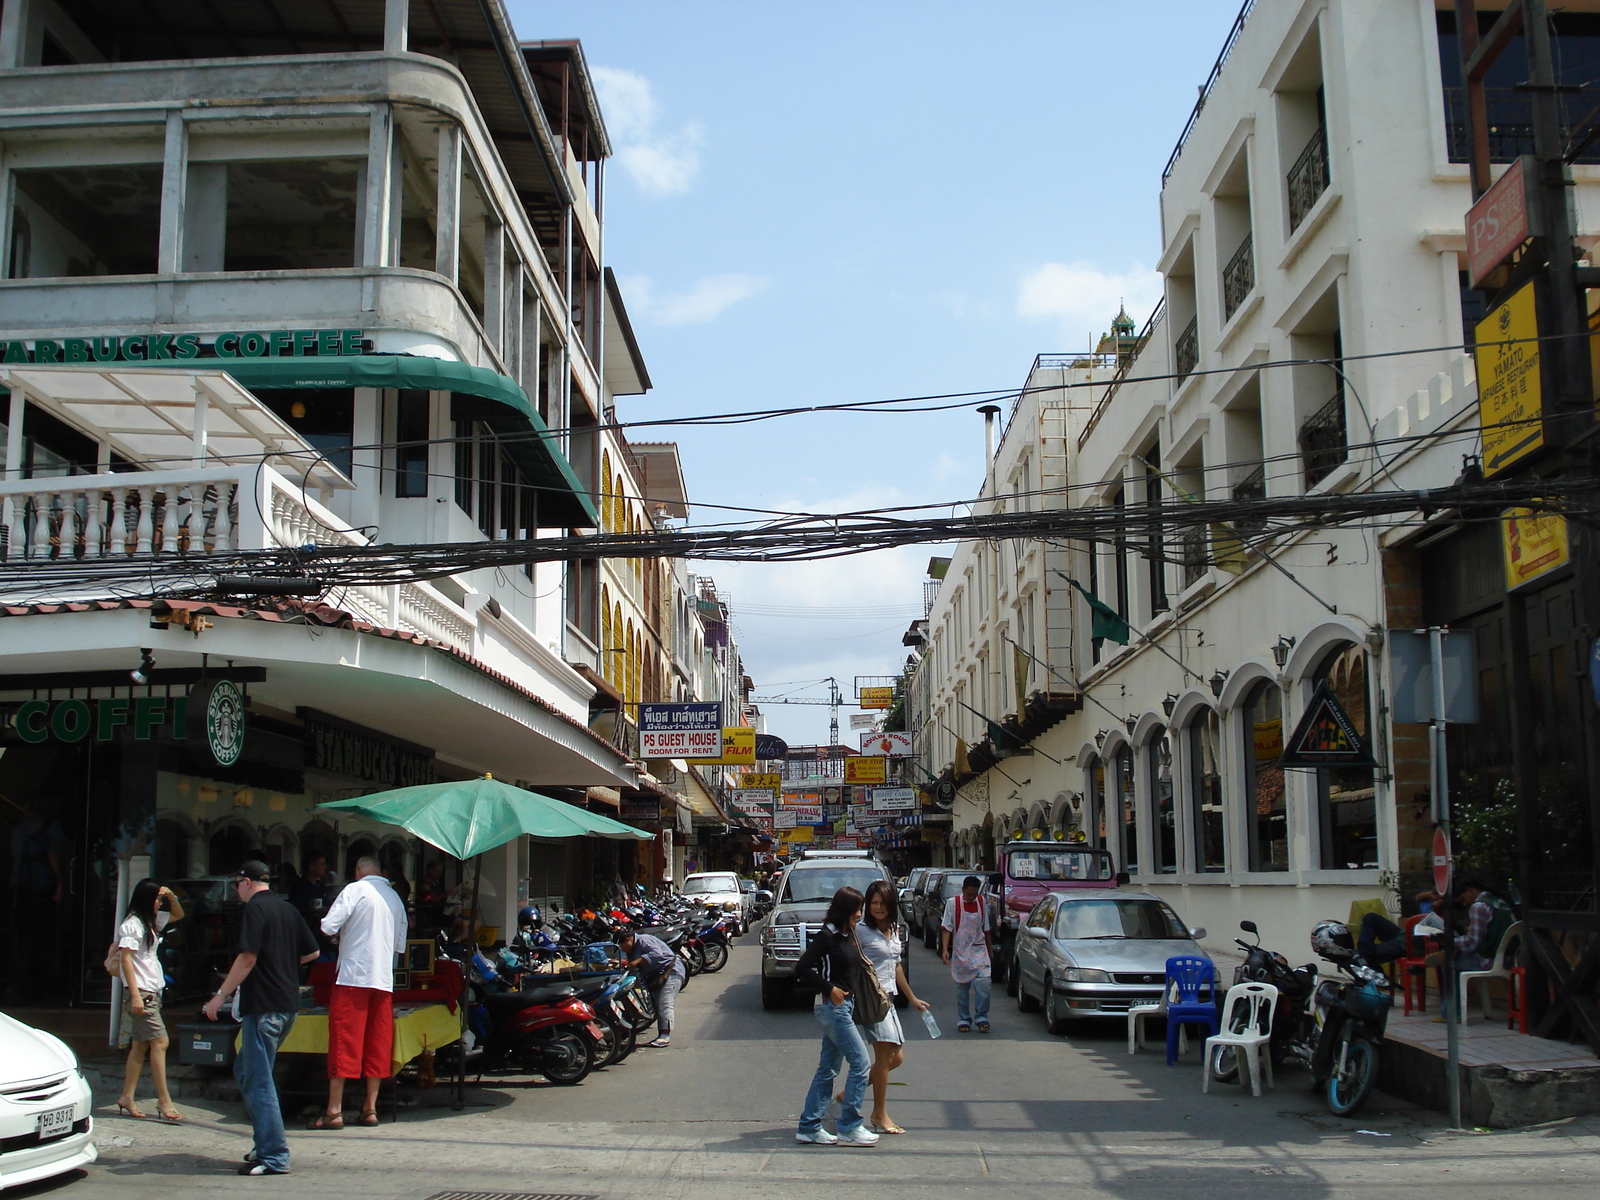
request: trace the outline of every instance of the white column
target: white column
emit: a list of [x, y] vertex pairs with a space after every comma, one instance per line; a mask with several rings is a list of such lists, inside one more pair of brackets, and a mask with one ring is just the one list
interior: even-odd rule
[[402, 53], [408, 50], [408, 24], [410, 0], [385, 0], [384, 49], [386, 53]]
[[28, 34], [34, 14], [34, 0], [7, 0], [0, 18], [0, 68], [16, 68], [26, 65]]
[[455, 447], [447, 440], [453, 436], [453, 427], [450, 417], [451, 392], [433, 390], [430, 394], [430, 444], [428, 451], [429, 495], [432, 501], [428, 506], [430, 535], [434, 542], [448, 542], [451, 511], [454, 501], [454, 461]]
[[351, 525], [359, 529], [378, 525], [383, 488], [379, 444], [381, 427], [380, 408], [383, 393], [377, 388], [356, 387], [354, 391], [353, 438], [356, 448], [353, 453], [353, 481], [356, 486], [351, 508]]
[[159, 224], [158, 271], [162, 273], [176, 273], [182, 269], [182, 236], [187, 183], [187, 144], [185, 123], [181, 109], [168, 112], [166, 120], [162, 192]]
[[459, 259], [461, 180], [461, 129], [451, 122], [439, 130], [436, 232], [436, 271], [454, 283], [458, 281]]
[[193, 386], [194, 401], [192, 439], [192, 454], [194, 467], [201, 468], [206, 465], [208, 436], [207, 432], [209, 401], [209, 395], [202, 385], [196, 382]]
[[505, 235], [503, 225], [489, 216], [484, 218], [484, 323], [487, 339], [504, 362], [507, 358], [506, 349], [507, 342], [505, 318]]
[[26, 398], [23, 388], [14, 381], [10, 383], [10, 401], [6, 450], [5, 477], [8, 482], [21, 479], [22, 458], [24, 445], [23, 426]]
[[522, 264], [513, 258], [508, 264], [504, 289], [505, 307], [503, 320], [504, 336], [502, 359], [510, 376], [522, 385], [525, 372], [523, 346], [523, 316], [524, 282]]
[[369, 136], [363, 202], [362, 225], [361, 265], [367, 267], [382, 267], [392, 265], [388, 260], [391, 238], [394, 161], [394, 136], [391, 107], [387, 103], [374, 106], [369, 116]]

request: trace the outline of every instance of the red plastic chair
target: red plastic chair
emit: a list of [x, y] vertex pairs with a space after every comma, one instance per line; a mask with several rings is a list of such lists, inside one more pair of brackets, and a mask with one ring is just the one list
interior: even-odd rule
[[[1426, 1012], [1426, 955], [1437, 948], [1434, 939], [1415, 935], [1415, 927], [1422, 919], [1423, 913], [1403, 919], [1402, 925], [1406, 951], [1405, 956], [1396, 961], [1396, 969], [1400, 977], [1403, 991], [1403, 1014], [1410, 1015], [1414, 1004], [1418, 1012]], [[1437, 984], [1443, 996], [1443, 970], [1436, 967]]]
[[1507, 1004], [1507, 1029], [1517, 1028], [1523, 1035], [1529, 1033], [1529, 1019], [1527, 1005], [1527, 997], [1526, 968], [1518, 966], [1509, 968]]

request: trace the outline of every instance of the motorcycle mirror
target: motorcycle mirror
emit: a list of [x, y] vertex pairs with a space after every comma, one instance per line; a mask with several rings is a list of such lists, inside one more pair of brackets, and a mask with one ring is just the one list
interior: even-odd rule
[[1240, 927], [1243, 931], [1254, 934], [1258, 932], [1258, 926], [1252, 921], [1246, 920], [1240, 922]]

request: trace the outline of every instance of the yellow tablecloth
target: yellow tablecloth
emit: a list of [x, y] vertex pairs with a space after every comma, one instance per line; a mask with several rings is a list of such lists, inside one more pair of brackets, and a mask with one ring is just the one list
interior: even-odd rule
[[[460, 1035], [460, 1017], [441, 1002], [417, 1007], [396, 1008], [394, 1021], [395, 1033], [392, 1055], [392, 1074], [426, 1050], [438, 1048], [458, 1040]], [[326, 1054], [328, 1047], [328, 1014], [324, 1008], [299, 1014], [280, 1048], [280, 1053], [301, 1053]]]

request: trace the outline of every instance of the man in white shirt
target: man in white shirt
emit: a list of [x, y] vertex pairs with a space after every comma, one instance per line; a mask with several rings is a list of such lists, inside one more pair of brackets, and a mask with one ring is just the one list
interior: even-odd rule
[[390, 1075], [393, 1040], [393, 974], [397, 956], [405, 951], [408, 925], [406, 910], [373, 857], [362, 857], [356, 864], [354, 881], [342, 890], [320, 923], [324, 934], [338, 937], [338, 973], [329, 1006], [329, 1096], [326, 1110], [309, 1124], [312, 1129], [342, 1129], [343, 1092], [346, 1078], [363, 1078], [366, 1086], [360, 1125], [378, 1125], [376, 1106], [381, 1080]]

